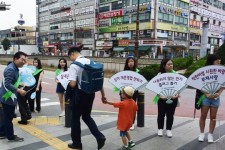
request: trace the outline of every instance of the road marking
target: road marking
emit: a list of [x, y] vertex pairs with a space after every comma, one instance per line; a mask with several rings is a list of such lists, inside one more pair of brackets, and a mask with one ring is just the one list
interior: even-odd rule
[[41, 83], [49, 85], [49, 83], [45, 82], [42, 81]]
[[46, 143], [54, 148], [58, 150], [71, 150], [68, 147], [66, 142], [64, 142], [61, 140], [57, 138], [56, 138], [40, 129], [37, 128], [37, 127], [27, 124], [29, 125], [20, 125], [17, 123], [15, 123], [15, 125], [27, 132], [34, 136], [38, 138], [42, 141]]
[[61, 103], [57, 102], [49, 102], [47, 103], [42, 103], [41, 106], [46, 106], [59, 105]]
[[41, 98], [41, 101], [48, 101], [52, 99], [46, 98]]

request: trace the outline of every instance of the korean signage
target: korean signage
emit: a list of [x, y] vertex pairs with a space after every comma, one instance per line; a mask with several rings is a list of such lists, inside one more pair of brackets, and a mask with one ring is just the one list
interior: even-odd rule
[[112, 47], [113, 44], [112, 41], [96, 41], [96, 46], [101, 47]]
[[159, 22], [157, 24], [157, 29], [166, 30], [180, 32], [188, 32], [188, 28], [187, 27], [178, 25], [165, 23]]
[[112, 25], [121, 24], [123, 23], [123, 18], [124, 20], [123, 16], [121, 17], [117, 17], [111, 18], [111, 23]]
[[[136, 30], [136, 23], [132, 23], [130, 24], [126, 24], [118, 25], [107, 27], [103, 27], [99, 28], [99, 32], [101, 33], [114, 32], [123, 31], [127, 31]], [[139, 30], [142, 30], [151, 29], [151, 22], [143, 22], [145, 23], [140, 23], [139, 28]]]
[[[151, 12], [151, 6], [149, 5], [143, 5], [145, 6], [140, 6], [139, 11], [141, 13], [146, 13]], [[135, 7], [136, 8], [131, 8], [123, 9], [123, 15], [126, 15], [135, 13], [136, 15], [137, 11], [137, 8]]]
[[209, 24], [209, 30], [212, 31], [219, 32], [220, 33], [224, 33], [225, 32], [225, 28], [223, 28], [223, 27], [211, 24]]
[[169, 96], [167, 97], [174, 96], [176, 94], [181, 92], [185, 86], [185, 81], [186, 83], [187, 78], [182, 75], [174, 73], [165, 73], [158, 75], [154, 77], [154, 78], [150, 80], [146, 87], [148, 89], [156, 93], [161, 95], [162, 93], [167, 94], [162, 96]]
[[105, 3], [110, 3], [115, 1], [119, 1], [117, 0], [100, 0], [100, 4]]
[[199, 35], [203, 34], [202, 33], [202, 30], [194, 28], [189, 28], [190, 32], [191, 33], [195, 33]]
[[216, 88], [220, 88], [222, 84], [223, 86], [225, 82], [224, 74], [225, 76], [225, 67], [223, 66], [215, 65], [211, 65], [209, 66], [203, 67], [197, 70], [190, 75], [186, 83], [188, 85], [193, 87], [204, 91], [208, 93], [215, 92], [219, 89]]
[[119, 40], [118, 42], [118, 46], [129, 46], [129, 44], [130, 40]]
[[125, 86], [130, 86], [134, 88], [134, 89], [138, 89], [142, 87], [143, 85], [147, 83], [147, 80], [141, 75], [140, 74], [133, 71], [122, 71], [112, 76], [109, 80], [109, 82], [113, 84], [115, 86], [120, 89], [124, 87]]
[[163, 13], [171, 14], [175, 14], [175, 15], [184, 17], [188, 17], [188, 12], [184, 11], [180, 9], [174, 10], [174, 9], [167, 6], [160, 5], [159, 7], [159, 11]]
[[214, 12], [208, 11], [210, 10], [203, 9], [199, 7], [195, 6], [192, 6], [191, 9], [191, 11], [197, 12], [199, 14], [203, 16], [210, 17], [211, 18], [215, 18], [216, 19], [225, 21], [225, 16], [221, 14], [218, 14]]
[[100, 19], [105, 19], [115, 17], [122, 16], [122, 9], [114, 11], [107, 12], [101, 13], [98, 15], [99, 20]]

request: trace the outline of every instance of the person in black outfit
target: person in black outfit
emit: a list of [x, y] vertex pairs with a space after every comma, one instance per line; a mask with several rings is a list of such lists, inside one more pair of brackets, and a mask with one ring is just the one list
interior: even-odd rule
[[[78, 66], [79, 65], [71, 64], [69, 70], [69, 88], [74, 89], [74, 92], [70, 101], [71, 102], [72, 110], [71, 131], [71, 133], [72, 143], [68, 144], [68, 147], [74, 149], [82, 149], [81, 134], [81, 125], [80, 121], [81, 117], [82, 119], [88, 127], [93, 135], [96, 139], [98, 145], [98, 149], [101, 149], [105, 144], [106, 137], [100, 132], [95, 122], [91, 116], [92, 108], [95, 96], [95, 93], [86, 93], [82, 91], [79, 85], [81, 84], [80, 80], [83, 69]], [[81, 48], [77, 47], [71, 47], [68, 52], [68, 55], [71, 61], [75, 61], [75, 60], [83, 64], [90, 64], [90, 60], [86, 58], [85, 58], [80, 54]], [[106, 100], [103, 88], [101, 91], [102, 99], [102, 103]]]
[[[163, 136], [164, 122], [165, 114], [167, 119], [166, 122], [166, 132], [167, 136], [171, 138], [172, 136], [172, 125], [173, 125], [175, 109], [176, 109], [179, 95], [177, 93], [177, 95], [172, 97], [171, 100], [174, 101], [170, 104], [167, 104], [166, 102], [166, 98], [160, 96], [159, 100], [158, 101], [158, 116], [157, 120], [158, 124], [158, 134], [159, 136]], [[174, 72], [173, 67], [173, 62], [169, 59], [163, 59], [161, 62], [160, 68], [159, 70], [159, 74], [166, 73], [172, 73]]]
[[[36, 81], [35, 88], [34, 88], [30, 91], [31, 95], [33, 92], [36, 92], [36, 98], [35, 96], [36, 102], [36, 111], [40, 112], [41, 110], [41, 97], [42, 87], [41, 82], [43, 74], [42, 64], [41, 63], [40, 59], [36, 58], [34, 58], [33, 63], [34, 67], [35, 65], [37, 69], [33, 74], [33, 75]], [[28, 100], [31, 112], [34, 112], [34, 100], [32, 100], [29, 96], [29, 100]]]

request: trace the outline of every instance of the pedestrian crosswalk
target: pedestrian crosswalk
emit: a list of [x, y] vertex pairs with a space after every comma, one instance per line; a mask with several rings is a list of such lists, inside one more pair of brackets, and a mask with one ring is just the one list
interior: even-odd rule
[[58, 102], [54, 101], [50, 100], [52, 99], [46, 98], [41, 98], [41, 106], [44, 107], [49, 106], [58, 105], [61, 104], [57, 101]]

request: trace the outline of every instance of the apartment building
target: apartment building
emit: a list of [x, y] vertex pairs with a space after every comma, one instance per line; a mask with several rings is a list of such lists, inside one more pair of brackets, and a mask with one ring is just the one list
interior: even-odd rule
[[65, 54], [69, 46], [75, 45], [79, 45], [80, 43], [84, 44], [84, 49], [90, 51], [94, 50], [94, 35], [95, 13], [95, 1], [91, 0], [37, 0], [37, 24], [39, 32], [39, 37], [43, 42], [43, 47], [46, 52], [51, 52], [55, 53], [57, 49], [60, 49]]

